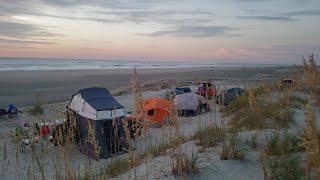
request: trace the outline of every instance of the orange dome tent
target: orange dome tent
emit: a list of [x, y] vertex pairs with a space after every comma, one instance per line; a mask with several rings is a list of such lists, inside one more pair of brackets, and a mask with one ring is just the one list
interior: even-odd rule
[[147, 119], [152, 123], [162, 124], [169, 116], [170, 111], [172, 107], [172, 105], [171, 101], [168, 100], [163, 98], [149, 98], [144, 101], [144, 109], [146, 113]]

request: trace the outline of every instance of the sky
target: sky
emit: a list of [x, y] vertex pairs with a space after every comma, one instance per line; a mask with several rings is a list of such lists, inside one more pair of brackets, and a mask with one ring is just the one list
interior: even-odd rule
[[123, 60], [144, 61], [194, 61], [201, 62], [214, 61], [225, 62], [288, 63], [296, 63], [301, 61], [303, 55], [308, 55], [312, 53], [317, 57], [320, 52], [320, 0], [314, 0], [27, 0], [0, 0], [0, 57], [29, 57], [81, 59]]

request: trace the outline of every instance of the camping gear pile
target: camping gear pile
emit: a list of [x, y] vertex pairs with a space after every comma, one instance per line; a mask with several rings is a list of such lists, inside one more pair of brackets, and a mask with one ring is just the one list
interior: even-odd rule
[[204, 97], [208, 99], [210, 99], [215, 96], [216, 96], [216, 91], [217, 93], [216, 86], [208, 82], [204, 82], [204, 84], [203, 82], [199, 88], [198, 86], [197, 94]]
[[10, 118], [14, 118], [17, 117], [19, 111], [18, 110], [16, 106], [12, 104], [11, 103], [8, 107], [8, 110], [7, 110], [3, 108], [0, 109], [0, 117], [8, 116], [6, 117]]
[[55, 128], [57, 124], [55, 123], [35, 123], [31, 124], [27, 121], [22, 121], [20, 126], [16, 127], [15, 131], [15, 135], [17, 139], [21, 139], [20, 146], [20, 151], [24, 153], [26, 152], [26, 148], [28, 145], [41, 143], [44, 142], [51, 142], [53, 138], [52, 135], [52, 129], [54, 129]]

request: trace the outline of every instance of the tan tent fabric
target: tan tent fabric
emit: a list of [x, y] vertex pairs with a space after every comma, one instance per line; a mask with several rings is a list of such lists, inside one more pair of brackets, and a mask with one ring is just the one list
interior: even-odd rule
[[177, 95], [174, 100], [174, 105], [176, 106], [177, 110], [197, 110], [197, 109], [199, 105], [200, 100], [200, 96], [196, 94], [192, 93], [183, 93], [185, 94]]

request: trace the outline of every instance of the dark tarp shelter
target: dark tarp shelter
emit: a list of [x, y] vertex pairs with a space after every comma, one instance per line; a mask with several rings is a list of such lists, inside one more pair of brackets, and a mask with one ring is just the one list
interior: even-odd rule
[[226, 91], [221, 92], [217, 97], [216, 102], [218, 104], [225, 105], [225, 106], [229, 104], [232, 101], [238, 96], [242, 95], [244, 92], [244, 90], [243, 89], [238, 87], [233, 87], [235, 88], [231, 88]]
[[[72, 110], [76, 114], [80, 137], [81, 151], [91, 157], [104, 159], [109, 157], [114, 154], [121, 152], [122, 148], [126, 148], [125, 133], [124, 135], [123, 122], [125, 115], [124, 108], [110, 93], [106, 88], [93, 87], [79, 90], [72, 98], [68, 109]], [[100, 157], [94, 157], [94, 152], [93, 146], [88, 139], [88, 132], [89, 122], [94, 132], [95, 140], [99, 147], [101, 148]]]

